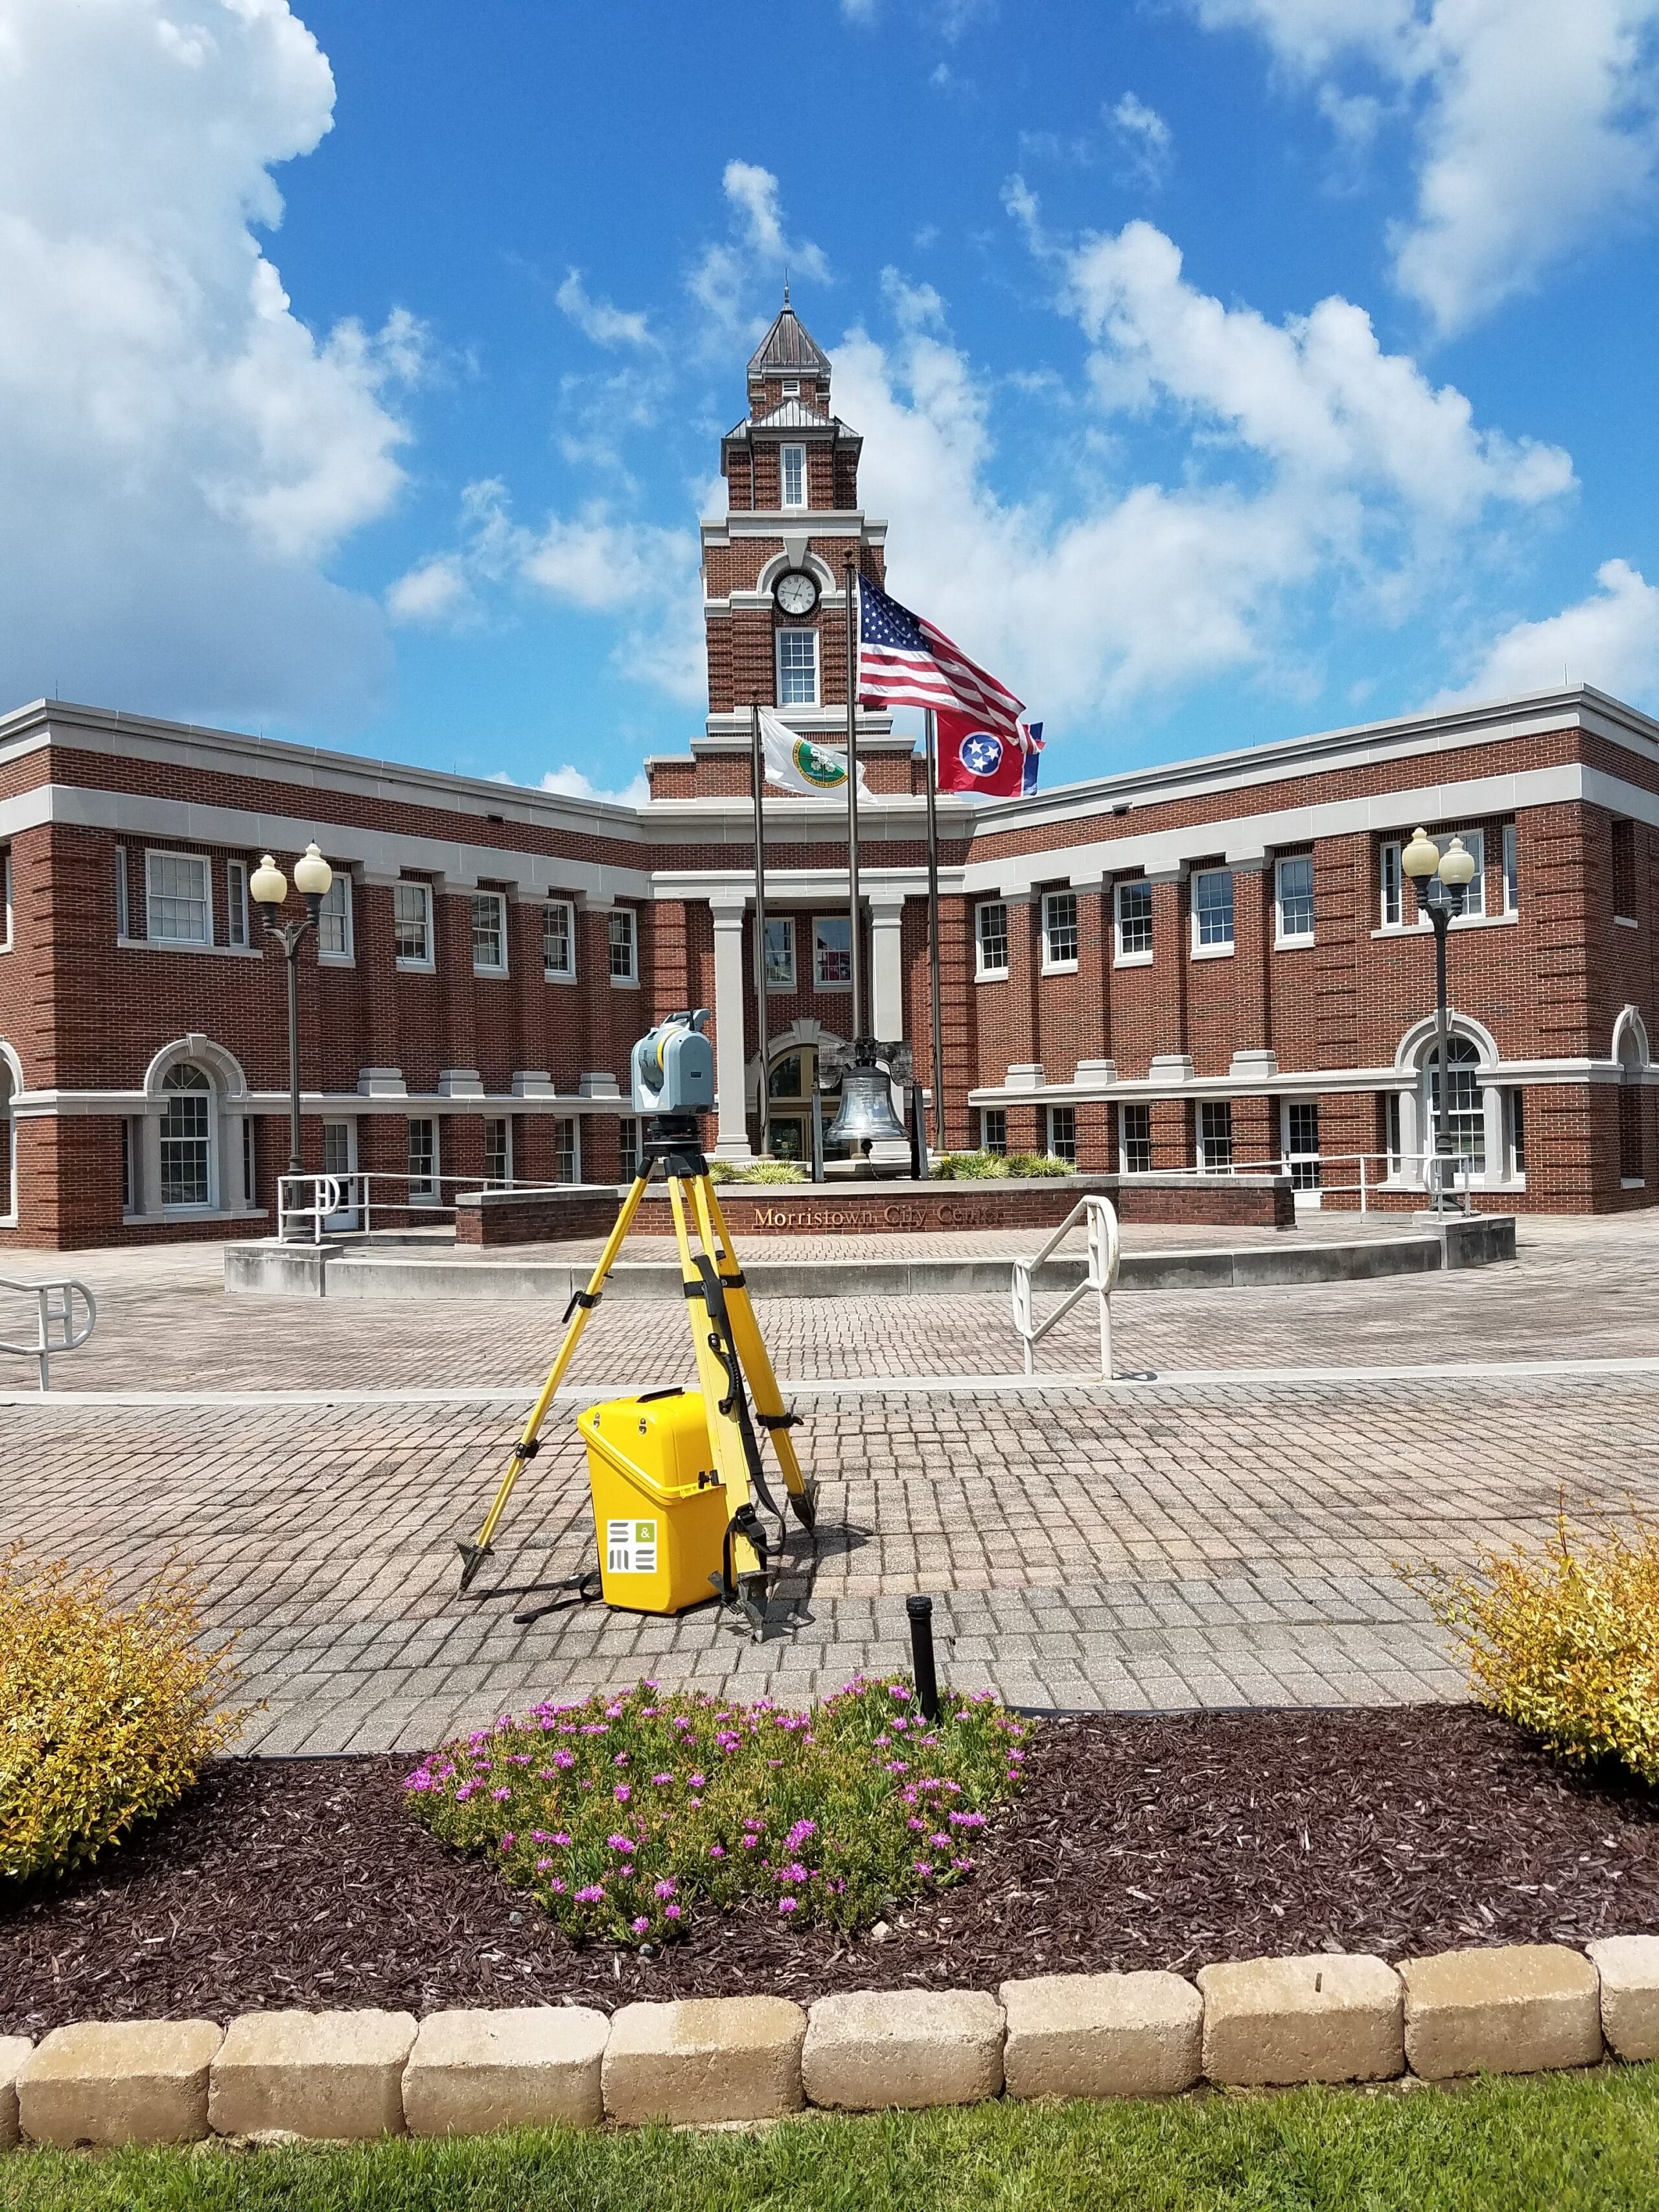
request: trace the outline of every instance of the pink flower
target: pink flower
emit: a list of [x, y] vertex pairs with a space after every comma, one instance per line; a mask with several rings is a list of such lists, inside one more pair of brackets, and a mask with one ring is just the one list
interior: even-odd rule
[[780, 1914], [788, 1914], [798, 1909], [799, 1900], [792, 1897], [779, 1899], [777, 1910]]
[[653, 1784], [659, 1787], [672, 1785], [674, 1780], [672, 1774], [668, 1772], [654, 1774], [652, 1778]]
[[757, 1847], [760, 1841], [758, 1835], [752, 1833], [746, 1833], [741, 1839], [744, 1848], [752, 1850]]
[[556, 1844], [564, 1847], [569, 1847], [572, 1838], [568, 1832], [553, 1832], [549, 1839]]
[[981, 1814], [971, 1812], [963, 1813], [952, 1810], [947, 1816], [950, 1825], [960, 1827], [980, 1827], [985, 1826], [985, 1816]]
[[555, 1878], [550, 1881], [549, 1887], [550, 1891], [556, 1893], [562, 1894], [565, 1893], [567, 1887], [565, 1881], [558, 1878]]
[[499, 1848], [503, 1854], [508, 1851], [514, 1846], [515, 1838], [512, 1832], [507, 1832], [501, 1838]]
[[602, 1886], [595, 1883], [575, 1892], [575, 1901], [586, 1903], [592, 1903], [604, 1900], [605, 1892]]
[[629, 1754], [624, 1751], [615, 1755], [613, 1764], [617, 1766], [626, 1766], [629, 1763]]
[[642, 1916], [635, 1918], [631, 1923], [632, 1931], [638, 1935], [642, 1935], [647, 1931], [650, 1924], [648, 1918]]
[[632, 1793], [629, 1786], [624, 1784], [617, 1785], [613, 1791], [613, 1796], [617, 1802], [625, 1804], [630, 1801]]
[[459, 1785], [455, 1794], [457, 1802], [464, 1802], [474, 1794], [477, 1784], [470, 1781]]
[[918, 1875], [925, 1877], [931, 1876], [933, 1870], [931, 1863], [921, 1860], [913, 1862], [915, 1870]]
[[926, 1828], [927, 1823], [920, 1818], [913, 1815], [908, 1819], [908, 1826], [913, 1832], [923, 1832]]
[[693, 1773], [689, 1778], [690, 1787], [699, 1790], [706, 1786], [706, 1778], [702, 1773]]
[[717, 1859], [723, 1858], [726, 1855], [724, 1847], [718, 1843], [710, 1846], [708, 1855], [712, 1858]]
[[543, 1857], [537, 1860], [535, 1863], [535, 1870], [538, 1872], [546, 1872], [550, 1869], [555, 1863], [550, 1858]]
[[507, 1787], [501, 1786], [492, 1790], [490, 1794], [493, 1800], [499, 1802], [510, 1801], [511, 1792]]
[[554, 1765], [556, 1769], [568, 1770], [574, 1765], [575, 1761], [574, 1753], [563, 1748], [556, 1749], [552, 1755]]
[[620, 1834], [612, 1834], [607, 1839], [610, 1848], [623, 1855], [630, 1856], [635, 1853], [636, 1846], [631, 1839]]
[[672, 1878], [666, 1878], [657, 1882], [654, 1886], [654, 1893], [658, 1899], [665, 1900], [673, 1898], [677, 1893], [677, 1881]]
[[949, 1847], [951, 1839], [947, 1834], [939, 1832], [929, 1836], [928, 1840], [931, 1846], [942, 1849]]
[[671, 1920], [678, 1920], [682, 1916], [682, 1908], [677, 1904], [669, 1904], [665, 1910], [665, 1918]]

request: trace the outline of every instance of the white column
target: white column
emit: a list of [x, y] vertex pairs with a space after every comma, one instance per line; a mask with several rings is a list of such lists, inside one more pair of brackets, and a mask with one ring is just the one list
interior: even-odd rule
[[1488, 1186], [1502, 1183], [1508, 1177], [1504, 1088], [1495, 1082], [1482, 1086], [1485, 1163], [1483, 1182]]
[[[903, 1040], [907, 1028], [902, 945], [904, 893], [878, 890], [866, 894], [871, 923], [870, 1034], [884, 1042]], [[908, 1146], [889, 1139], [872, 1146], [872, 1160], [878, 1164], [896, 1164], [908, 1158]], [[892, 1091], [894, 1111], [902, 1121], [906, 1104], [902, 1091]]]
[[714, 1006], [717, 1103], [717, 1136], [714, 1156], [739, 1163], [753, 1158], [747, 1133], [745, 1087], [745, 1004], [744, 951], [747, 922], [747, 900], [742, 894], [710, 897], [714, 942]]

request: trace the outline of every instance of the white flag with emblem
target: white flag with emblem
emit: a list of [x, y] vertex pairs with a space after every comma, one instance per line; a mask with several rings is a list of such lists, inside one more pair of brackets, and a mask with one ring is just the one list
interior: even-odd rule
[[[782, 789], [808, 795], [843, 796], [848, 781], [845, 753], [797, 734], [774, 714], [763, 707], [757, 709], [768, 781]], [[861, 763], [859, 775], [859, 793], [862, 799], [871, 796]]]

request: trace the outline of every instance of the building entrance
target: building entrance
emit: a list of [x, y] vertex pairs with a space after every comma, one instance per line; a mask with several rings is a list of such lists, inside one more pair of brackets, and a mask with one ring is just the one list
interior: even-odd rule
[[[771, 1157], [808, 1164], [811, 1158], [812, 1101], [814, 1082], [818, 1074], [818, 1058], [815, 1046], [791, 1046], [774, 1058], [768, 1076], [769, 1129]], [[820, 1083], [821, 1111], [825, 1133], [824, 1158], [842, 1159], [848, 1156], [846, 1146], [830, 1143], [827, 1134], [840, 1104], [840, 1076]], [[758, 1140], [758, 1125], [751, 1132], [751, 1141]]]

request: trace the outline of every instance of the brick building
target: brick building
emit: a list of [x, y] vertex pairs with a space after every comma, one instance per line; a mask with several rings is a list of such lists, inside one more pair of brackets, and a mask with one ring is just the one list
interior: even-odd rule
[[[859, 437], [830, 409], [830, 365], [787, 305], [750, 365], [747, 414], [721, 443], [729, 512], [702, 527], [710, 712], [685, 755], [653, 758], [644, 806], [608, 805], [113, 712], [39, 701], [0, 720], [0, 1243], [86, 1243], [258, 1231], [288, 1153], [285, 978], [246, 893], [265, 849], [286, 866], [314, 838], [337, 872], [320, 928], [301, 955], [301, 1059], [307, 1165], [409, 1179], [412, 1202], [431, 1203], [457, 1178], [616, 1179], [638, 1142], [625, 1091], [630, 1043], [656, 1016], [690, 1003], [714, 1008], [720, 1103], [711, 1141], [727, 1157], [748, 1152], [763, 1077], [755, 1010], [749, 702], [772, 703], [796, 729], [834, 742], [846, 721], [846, 562], [880, 580], [886, 527], [858, 507]], [[1467, 917], [1451, 928], [1448, 1131], [1478, 1204], [1577, 1211], [1648, 1204], [1659, 1166], [1649, 1044], [1659, 846], [1659, 723], [1583, 687], [1252, 748], [990, 804], [940, 799], [947, 1141], [1048, 1150], [1127, 1172], [1289, 1159], [1304, 1204], [1353, 1206], [1363, 1167], [1370, 1203], [1419, 1206], [1436, 1071], [1432, 946], [1398, 861], [1413, 826], [1463, 837], [1479, 862]], [[801, 1149], [817, 1042], [846, 1036], [848, 957], [843, 805], [773, 792], [768, 798], [769, 1098], [777, 1146]], [[928, 1036], [922, 765], [885, 713], [858, 710], [872, 797], [863, 807], [863, 951], [874, 1033]]]

